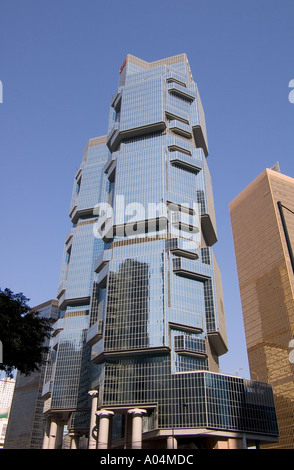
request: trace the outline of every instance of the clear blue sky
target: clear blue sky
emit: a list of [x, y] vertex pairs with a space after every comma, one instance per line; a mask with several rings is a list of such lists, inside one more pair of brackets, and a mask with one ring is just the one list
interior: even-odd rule
[[294, 105], [289, 102], [289, 81], [294, 78], [294, 0], [149, 0], [145, 2], [138, 0], [0, 0], [0, 79], [3, 85], [3, 101], [0, 105], [0, 144], [1, 166], [0, 202], [1, 216], [0, 245], [0, 287], [23, 293], [30, 299], [29, 305], [34, 306], [56, 296], [64, 239], [70, 229], [69, 208], [74, 175], [80, 164], [84, 148], [89, 138], [106, 134], [110, 101], [117, 88], [119, 69], [128, 52], [150, 62], [186, 51], [194, 78], [198, 85], [205, 110], [210, 154], [208, 160], [213, 182], [219, 241], [215, 251], [222, 273], [230, 352], [220, 360], [222, 372], [242, 375], [249, 378], [245, 339], [228, 203], [266, 168], [279, 161], [282, 172], [294, 177]]

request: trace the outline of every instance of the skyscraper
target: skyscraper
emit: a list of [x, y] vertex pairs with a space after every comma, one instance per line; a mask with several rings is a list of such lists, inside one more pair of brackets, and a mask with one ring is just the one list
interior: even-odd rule
[[278, 443], [270, 445], [277, 448], [294, 448], [294, 359], [292, 355], [294, 328], [294, 263], [293, 256], [294, 226], [294, 179], [281, 173], [277, 165], [274, 169], [267, 169], [263, 172], [231, 202], [230, 209], [242, 305], [251, 377], [271, 383], [273, 387], [280, 435]]
[[[43, 364], [38, 372], [36, 371], [27, 376], [17, 372], [14, 392], [12, 401], [4, 447], [7, 449], [42, 449], [44, 429], [43, 402], [42, 393], [45, 368]], [[58, 304], [57, 300], [50, 300], [32, 308], [32, 311], [37, 311], [40, 317], [55, 320], [59, 318]], [[45, 340], [47, 345], [48, 339]]]
[[270, 386], [219, 373], [219, 356], [227, 352], [227, 340], [220, 271], [211, 247], [217, 240], [211, 180], [207, 163], [208, 149], [203, 108], [197, 87], [193, 79], [186, 54], [148, 63], [129, 54], [120, 69], [118, 88], [111, 102], [107, 135], [90, 140], [84, 152], [83, 161], [75, 177], [70, 213], [72, 227], [66, 239], [58, 292], [59, 307], [63, 314], [57, 323], [43, 393], [48, 426], [43, 447], [59, 447], [62, 424], [67, 423], [74, 447], [78, 446], [78, 435], [89, 435], [89, 448], [175, 446], [213, 447], [243, 445], [244, 437], [251, 441], [275, 440], [277, 435], [274, 405]]

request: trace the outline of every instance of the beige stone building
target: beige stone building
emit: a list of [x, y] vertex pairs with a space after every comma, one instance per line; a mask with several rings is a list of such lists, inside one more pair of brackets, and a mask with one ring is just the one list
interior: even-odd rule
[[267, 169], [262, 173], [230, 203], [230, 211], [242, 306], [251, 378], [271, 383], [273, 387], [280, 435], [278, 443], [266, 446], [285, 449], [294, 448], [294, 301], [294, 267], [292, 246], [294, 249], [294, 178], [281, 174], [278, 167]]

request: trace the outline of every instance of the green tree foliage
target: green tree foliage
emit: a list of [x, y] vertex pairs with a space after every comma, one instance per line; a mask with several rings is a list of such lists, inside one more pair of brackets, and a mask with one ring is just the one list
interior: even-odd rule
[[45, 362], [48, 350], [48, 339], [51, 335], [52, 326], [52, 319], [43, 318], [38, 316], [38, 312], [31, 310], [27, 303], [29, 300], [21, 293], [14, 294], [10, 289], [7, 288], [2, 291], [0, 288], [0, 341], [2, 342], [3, 356], [3, 364], [0, 364], [0, 370], [4, 370], [7, 375], [12, 375], [15, 368], [21, 373], [28, 375], [32, 372], [40, 370], [40, 366]]

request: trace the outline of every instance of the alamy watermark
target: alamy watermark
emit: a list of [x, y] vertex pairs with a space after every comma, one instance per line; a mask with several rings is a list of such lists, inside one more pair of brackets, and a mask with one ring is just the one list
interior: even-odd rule
[[131, 238], [145, 234], [153, 234], [167, 230], [168, 223], [172, 234], [182, 236], [190, 241], [200, 241], [200, 233], [201, 229], [200, 216], [201, 206], [197, 203], [190, 204], [188, 203], [174, 204], [156, 203], [148, 203], [144, 205], [138, 202], [133, 202], [126, 204], [124, 195], [116, 195], [113, 205], [106, 203], [102, 203], [95, 206], [93, 213], [98, 219], [93, 228], [94, 234], [96, 238], [108, 239], [117, 238]]
[[289, 102], [293, 104], [294, 104], [294, 79], [291, 79], [288, 86], [289, 88], [293, 88], [290, 92], [288, 96]]

